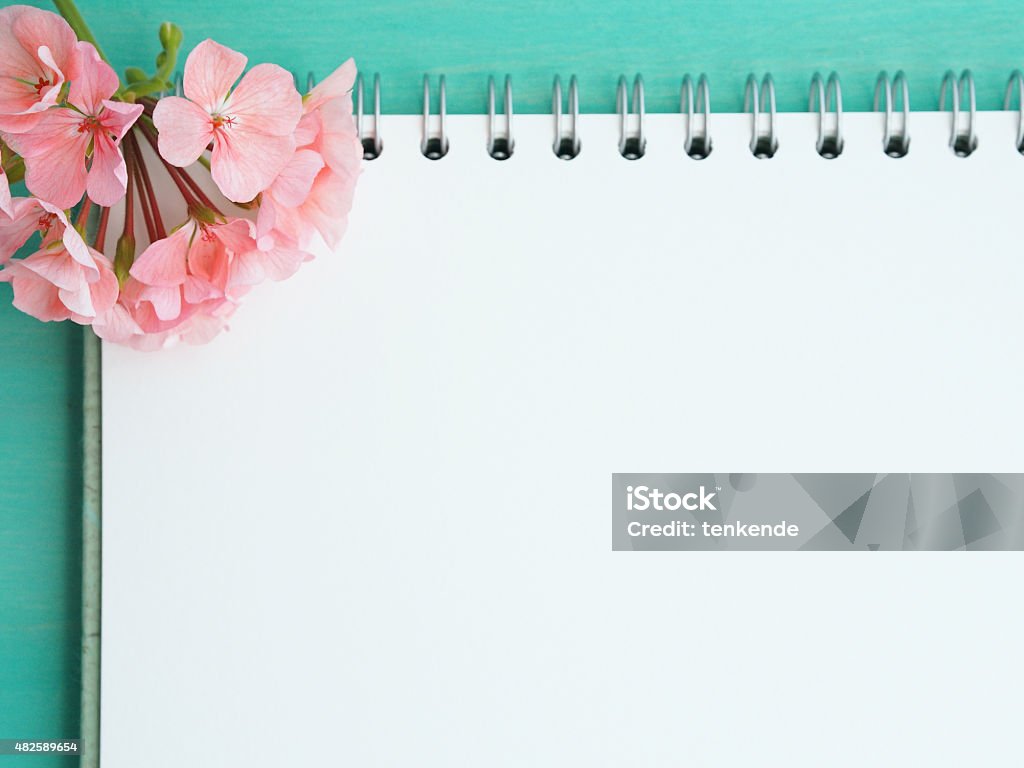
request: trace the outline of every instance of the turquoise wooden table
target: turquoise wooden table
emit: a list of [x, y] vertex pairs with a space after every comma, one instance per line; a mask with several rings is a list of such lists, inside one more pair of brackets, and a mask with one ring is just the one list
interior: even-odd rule
[[[309, 70], [322, 77], [347, 56], [354, 56], [363, 70], [382, 74], [385, 113], [417, 113], [423, 72], [447, 74], [450, 112], [484, 111], [487, 75], [513, 75], [517, 111], [548, 111], [553, 74], [579, 75], [583, 111], [612, 111], [618, 74], [644, 73], [649, 111], [675, 111], [682, 74], [706, 72], [711, 79], [714, 110], [740, 110], [746, 73], [771, 71], [776, 78], [780, 110], [804, 110], [811, 73], [836, 69], [842, 76], [845, 109], [869, 110], [875, 74], [882, 68], [907, 71], [915, 109], [935, 109], [943, 71], [971, 67], [977, 80], [979, 109], [998, 109], [1009, 71], [1024, 64], [1023, 4], [1012, 0], [899, 2], [892, 0], [809, 2], [798, 0], [715, 2], [581, 0], [459, 3], [440, 0], [374, 0], [358, 3], [294, 0], [288, 3], [192, 0], [128, 5], [110, 0], [81, 0], [80, 8], [119, 70], [130, 63], [149, 66], [158, 49], [157, 23], [168, 18], [184, 27], [188, 47], [208, 36], [247, 53], [251, 62], [275, 61], [299, 74], [301, 83]], [[78, 736], [81, 563], [81, 453], [82, 329], [69, 324], [43, 326], [11, 309], [9, 287], [0, 284], [0, 649], [0, 738], [58, 738]], [[0, 758], [40, 767], [62, 763], [62, 758], [30, 757]]]

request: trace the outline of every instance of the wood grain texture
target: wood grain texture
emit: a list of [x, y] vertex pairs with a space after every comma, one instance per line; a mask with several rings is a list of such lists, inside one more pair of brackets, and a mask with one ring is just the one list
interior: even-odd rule
[[[0, 738], [75, 738], [79, 730], [78, 712], [81, 554], [81, 328], [67, 324], [40, 324], [10, 307], [10, 289], [0, 284], [0, 501]], [[5, 758], [11, 762], [32, 761], [33, 765], [74, 765], [78, 758]]]
[[[165, 18], [183, 26], [189, 47], [207, 36], [248, 53], [251, 62], [275, 61], [304, 78], [309, 70], [321, 77], [351, 55], [364, 71], [382, 73], [385, 113], [417, 113], [423, 72], [447, 74], [451, 113], [484, 111], [487, 75], [513, 75], [516, 109], [527, 113], [548, 111], [552, 75], [579, 75], [584, 111], [612, 111], [618, 74], [644, 73], [650, 111], [676, 111], [680, 80], [685, 73], [709, 73], [715, 111], [740, 110], [746, 73], [772, 71], [777, 82], [780, 110], [805, 110], [809, 79], [815, 70], [841, 72], [847, 110], [869, 109], [875, 75], [882, 68], [907, 71], [915, 109], [934, 109], [945, 69], [969, 67], [975, 72], [980, 109], [998, 108], [1009, 71], [1024, 64], [1024, 37], [1020, 33], [1023, 3], [1010, 0], [896, 2], [892, 0], [813, 2], [806, 0], [746, 1], [578, 0], [467, 3], [450, 0], [374, 0], [362, 3], [294, 0], [286, 4], [224, 0], [212, 6], [207, 0], [125, 4], [108, 0], [80, 0], [80, 8], [119, 69], [129, 64], [149, 67], [158, 49], [156, 29]], [[0, 736], [66, 737], [77, 735], [79, 612], [81, 330], [73, 326], [42, 326], [8, 307], [11, 290], [0, 284], [0, 458]], [[49, 758], [26, 758], [40, 768]]]
[[516, 108], [527, 113], [548, 111], [553, 74], [579, 75], [583, 111], [608, 111], [614, 109], [614, 90], [619, 73], [644, 73], [651, 111], [676, 111], [682, 75], [708, 73], [716, 111], [740, 111], [746, 74], [772, 71], [777, 83], [780, 110], [805, 110], [810, 77], [816, 71], [837, 70], [843, 78], [845, 106], [852, 110], [870, 109], [874, 80], [881, 68], [907, 71], [915, 108], [934, 109], [944, 71], [972, 67], [977, 80], [980, 109], [998, 108], [1009, 72], [1024, 63], [1024, 38], [1020, 33], [1022, 3], [1004, 0], [896, 2], [892, 0], [838, 1], [787, 0], [738, 2], [647, 0], [524, 0], [520, 2], [433, 0], [372, 0], [363, 3], [293, 0], [286, 5], [222, 0], [211, 15], [206, 0], [178, 0], [174, 3], [119, 4], [105, 0], [81, 0], [80, 6], [118, 66], [151, 62], [157, 51], [156, 24], [168, 17], [184, 26], [188, 45], [209, 36], [249, 54], [251, 62], [275, 61], [302, 76], [310, 70], [322, 76], [351, 55], [365, 72], [380, 71], [384, 83], [384, 112], [414, 113], [420, 109], [422, 73], [447, 73], [451, 112], [477, 112], [485, 110], [487, 75], [513, 75]]

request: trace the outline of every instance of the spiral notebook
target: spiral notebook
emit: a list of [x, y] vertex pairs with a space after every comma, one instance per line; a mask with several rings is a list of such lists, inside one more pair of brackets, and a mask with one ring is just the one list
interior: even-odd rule
[[614, 473], [1012, 473], [1024, 467], [1024, 270], [1018, 221], [1024, 168], [1017, 111], [948, 111], [904, 113], [897, 81], [896, 98], [883, 88], [879, 112], [836, 115], [834, 98], [819, 112], [771, 115], [771, 91], [756, 88], [760, 114], [691, 114], [640, 114], [642, 91], [625, 88], [622, 115], [573, 114], [565, 86], [560, 117], [516, 114], [508, 131], [499, 87], [496, 116], [428, 116], [364, 117], [368, 154], [347, 236], [336, 254], [323, 252], [290, 281], [253, 293], [215, 343], [147, 355], [108, 345], [103, 351], [103, 508], [102, 749], [105, 768], [249, 765], [453, 766], [1004, 765], [1016, 754], [1023, 619], [1007, 589], [1023, 575], [1019, 559], [995, 556], [649, 552], [613, 552], [609, 499]]

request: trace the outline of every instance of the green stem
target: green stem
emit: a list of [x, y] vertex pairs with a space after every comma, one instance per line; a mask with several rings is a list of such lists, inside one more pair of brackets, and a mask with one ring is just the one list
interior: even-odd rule
[[54, 6], [71, 27], [80, 41], [91, 43], [96, 49], [102, 59], [109, 64], [109, 60], [99, 45], [78, 9], [73, 0], [53, 0]]

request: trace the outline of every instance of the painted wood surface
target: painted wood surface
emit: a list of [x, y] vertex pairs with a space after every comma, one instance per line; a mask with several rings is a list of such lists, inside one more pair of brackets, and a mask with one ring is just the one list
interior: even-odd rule
[[979, 108], [998, 108], [1010, 70], [1024, 66], [1024, 37], [1021, 33], [1022, 3], [1005, 0], [896, 2], [892, 0], [834, 1], [791, 0], [723, 2], [713, 0], [523, 0], [516, 2], [448, 0], [367, 0], [361, 3], [294, 0], [288, 3], [188, 0], [126, 4], [100, 0], [80, 0], [81, 8], [118, 66], [151, 62], [158, 49], [155, 27], [166, 18], [184, 26], [188, 45], [209, 36], [247, 53], [252, 63], [274, 60], [304, 78], [310, 70], [322, 76], [350, 55], [364, 71], [382, 73], [385, 112], [414, 113], [420, 109], [422, 74], [447, 73], [451, 112], [484, 111], [487, 75], [513, 75], [516, 108], [527, 113], [548, 111], [553, 74], [579, 75], [583, 111], [611, 111], [618, 75], [640, 72], [645, 76], [650, 111], [678, 110], [680, 81], [684, 74], [705, 72], [710, 76], [715, 110], [740, 111], [745, 77], [750, 72], [773, 72], [778, 88], [780, 110], [806, 110], [809, 81], [815, 70], [840, 72], [847, 109], [870, 110], [875, 77], [881, 68], [907, 71], [916, 109], [935, 109], [942, 75], [948, 69], [973, 68], [978, 85]]
[[[977, 80], [979, 108], [998, 109], [1009, 71], [1024, 64], [1023, 3], [1010, 0], [897, 2], [890, 0], [811, 2], [807, 0], [744, 1], [578, 0], [467, 3], [448, 0], [371, 0], [361, 3], [296, 0], [286, 3], [193, 0], [128, 4], [104, 0], [80, 0], [81, 9], [117, 66], [150, 64], [158, 49], [156, 28], [166, 18], [183, 26], [189, 46], [208, 36], [248, 53], [251, 62], [275, 61], [295, 72], [303, 83], [309, 70], [322, 77], [349, 55], [366, 71], [382, 73], [385, 113], [418, 112], [422, 73], [447, 74], [451, 113], [484, 111], [487, 75], [513, 75], [517, 111], [548, 111], [553, 74], [580, 76], [583, 111], [612, 111], [618, 74], [644, 73], [649, 111], [676, 111], [680, 80], [686, 72], [710, 75], [716, 111], [740, 110], [746, 73], [772, 71], [777, 84], [780, 110], [805, 110], [809, 78], [817, 70], [842, 74], [845, 106], [850, 110], [869, 110], [875, 76], [881, 68], [907, 71], [915, 109], [935, 109], [942, 75], [949, 68], [971, 67]], [[43, 326], [11, 309], [9, 287], [0, 286], [0, 737], [73, 737], [79, 729], [81, 493], [81, 329], [71, 325]], [[44, 766], [61, 764], [59, 758], [9, 758], [9, 762]]]

